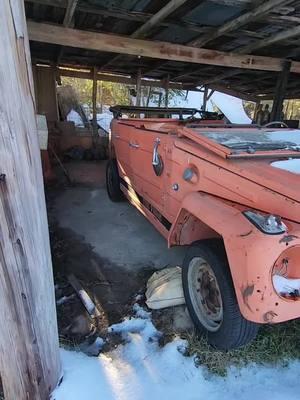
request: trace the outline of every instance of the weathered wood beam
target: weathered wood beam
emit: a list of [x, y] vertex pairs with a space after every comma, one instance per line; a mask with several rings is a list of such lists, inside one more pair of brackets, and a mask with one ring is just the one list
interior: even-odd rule
[[49, 399], [61, 376], [61, 371], [52, 266], [40, 152], [38, 137], [30, 53], [23, 1], [6, 0], [0, 2], [0, 101], [1, 105], [0, 118], [0, 252], [0, 291], [1, 295], [0, 308], [0, 364], [1, 378], [5, 400], [34, 400]]
[[[70, 27], [73, 20], [74, 15], [78, 0], [68, 0], [67, 6], [63, 22], [63, 26], [66, 27]], [[57, 59], [57, 63], [59, 63], [63, 56], [64, 51], [63, 47], [61, 47], [58, 54]]]
[[[242, 47], [235, 50], [234, 53], [239, 54], [249, 54], [258, 49], [269, 46], [276, 43], [280, 41], [286, 40], [300, 35], [300, 26], [296, 26], [296, 27], [280, 32], [274, 35], [272, 35], [267, 38], [263, 39]], [[207, 84], [223, 80], [234, 76], [240, 73], [240, 71], [232, 70], [234, 71], [230, 71], [223, 73], [225, 74], [218, 75], [210, 81], [200, 81], [199, 84]]]
[[208, 88], [206, 85], [204, 88], [203, 100], [202, 109], [204, 111], [206, 111], [207, 104], [208, 98]]
[[[170, 43], [137, 39], [115, 35], [99, 33], [73, 29], [54, 25], [38, 23], [32, 21], [28, 21], [28, 27], [30, 40], [45, 43], [55, 44], [104, 52], [110, 52], [177, 61], [239, 68], [260, 70], [277, 71], [281, 70], [281, 60], [277, 58], [243, 55], [223, 52], [205, 49], [200, 49], [183, 45], [175, 44]], [[291, 71], [296, 73], [300, 73], [300, 62], [292, 62]]]
[[[143, 38], [156, 26], [179, 7], [188, 0], [171, 0], [155, 14], [140, 27], [134, 32], [129, 37], [136, 38]], [[118, 60], [120, 56], [118, 55], [108, 62], [101, 67], [101, 70], [103, 70], [109, 65], [114, 62]]]
[[261, 48], [266, 47], [279, 42], [296, 37], [300, 35], [300, 25], [297, 26], [287, 30], [284, 30], [276, 34], [273, 34], [269, 36], [269, 37], [262, 40], [259, 40], [246, 46], [242, 47], [243, 54], [249, 54]]
[[227, 22], [223, 25], [215, 29], [213, 29], [208, 33], [203, 35], [197, 39], [194, 40], [189, 44], [198, 47], [202, 47], [209, 42], [215, 39], [241, 27], [256, 19], [261, 17], [275, 8], [283, 4], [285, 5], [291, 2], [293, 0], [270, 0], [268, 1], [264, 1], [260, 6], [255, 6], [249, 11]]
[[[133, 11], [128, 11], [123, 9], [117, 8], [106, 9], [106, 8], [87, 6], [83, 3], [79, 3], [76, 8], [77, 11], [83, 12], [88, 14], [97, 15], [103, 17], [111, 17], [127, 21], [131, 21], [145, 23], [152, 18], [155, 14]], [[160, 21], [157, 26], [165, 27], [169, 27], [184, 28], [190, 31], [201, 33], [205, 33], [211, 28], [194, 23], [182, 20], [178, 21], [168, 18]], [[61, 8], [67, 8], [67, 0], [24, 0], [27, 2]]]
[[97, 69], [98, 68], [94, 67], [92, 72], [93, 76], [92, 96], [92, 116], [93, 133], [96, 138], [97, 132], [97, 89]]
[[281, 116], [284, 98], [285, 98], [286, 91], [290, 70], [291, 65], [290, 61], [285, 61], [282, 70], [278, 75], [276, 87], [273, 100], [273, 105], [271, 113], [271, 121], [277, 121], [282, 119]]
[[223, 5], [232, 6], [237, 6], [242, 7], [240, 6], [247, 7], [252, 6], [253, 1], [251, 0], [209, 0], [210, 2]]
[[131, 37], [136, 38], [142, 38], [161, 22], [164, 20], [172, 13], [187, 1], [188, 0], [171, 0], [155, 14], [146, 22], [131, 35]]
[[142, 79], [141, 70], [139, 67], [138, 72], [136, 78], [136, 106], [140, 106], [141, 104], [141, 81]]
[[63, 22], [63, 26], [68, 27], [70, 26], [73, 19], [76, 7], [78, 3], [78, 0], [68, 0], [68, 2], [64, 18]]
[[[62, 76], [70, 77], [93, 80], [93, 75], [91, 71], [87, 70], [74, 69], [74, 67], [58, 67], [59, 75]], [[97, 72], [96, 79], [99, 81], [104, 81], [120, 83], [132, 85], [136, 83], [136, 79], [126, 76], [122, 75], [110, 74], [106, 74]], [[141, 79], [141, 85], [143, 86], [164, 88], [165, 82], [164, 80], [157, 80]], [[169, 88], [174, 89], [183, 89], [182, 84], [173, 82], [169, 82]], [[47, 66], [44, 67], [47, 68]]]
[[209, 88], [215, 91], [217, 91], [236, 97], [244, 100], [256, 102], [257, 100], [257, 96], [247, 93], [242, 92], [225, 86], [221, 84], [211, 84], [213, 85], [209, 85]]
[[165, 107], [168, 108], [169, 102], [169, 89], [170, 79], [169, 74], [168, 74], [164, 81], [165, 85], [164, 90], [165, 88]]

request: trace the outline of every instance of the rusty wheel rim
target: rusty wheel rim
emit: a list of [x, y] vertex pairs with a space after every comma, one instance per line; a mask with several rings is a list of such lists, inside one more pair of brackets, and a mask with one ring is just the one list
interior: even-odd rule
[[217, 332], [221, 325], [223, 320], [223, 306], [221, 292], [215, 275], [210, 265], [205, 260], [200, 257], [194, 257], [190, 263], [188, 273], [188, 284], [191, 301], [195, 312], [201, 324], [210, 332]]

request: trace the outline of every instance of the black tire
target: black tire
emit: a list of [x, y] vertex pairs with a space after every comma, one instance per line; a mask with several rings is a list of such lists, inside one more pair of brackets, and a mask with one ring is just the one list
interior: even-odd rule
[[[188, 310], [196, 328], [202, 336], [206, 337], [208, 341], [213, 347], [224, 350], [228, 350], [240, 347], [247, 344], [255, 338], [258, 331], [259, 325], [244, 318], [241, 313], [238, 305], [227, 259], [225, 250], [222, 242], [214, 241], [206, 241], [204, 242], [199, 242], [191, 246], [188, 250], [183, 263], [182, 277], [184, 294]], [[215, 331], [208, 330], [199, 319], [197, 312], [192, 302], [199, 291], [191, 288], [191, 273], [188, 268], [192, 268], [196, 261], [199, 257], [207, 262], [212, 270], [218, 285], [218, 295], [220, 294], [222, 305], [222, 318], [218, 324]], [[201, 279], [197, 279], [198, 284], [202, 286]], [[205, 265], [200, 260], [199, 265]], [[198, 314], [201, 307], [198, 307]], [[205, 303], [200, 301], [201, 305]]]
[[124, 199], [123, 194], [120, 188], [120, 179], [116, 160], [115, 159], [111, 159], [107, 162], [106, 169], [106, 187], [109, 198], [114, 202], [118, 202]]

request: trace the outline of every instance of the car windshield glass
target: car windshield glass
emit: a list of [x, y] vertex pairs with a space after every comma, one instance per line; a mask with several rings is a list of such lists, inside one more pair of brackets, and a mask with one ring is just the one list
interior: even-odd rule
[[226, 129], [223, 130], [205, 131], [206, 130], [197, 129], [198, 133], [205, 137], [233, 150], [249, 151], [270, 150], [281, 150], [285, 149], [292, 150], [300, 150], [300, 130], [272, 130], [254, 129], [248, 130]]

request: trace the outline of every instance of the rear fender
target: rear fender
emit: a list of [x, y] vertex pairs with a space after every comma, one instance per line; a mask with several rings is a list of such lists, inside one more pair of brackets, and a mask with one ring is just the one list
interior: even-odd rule
[[[219, 237], [223, 239], [233, 282], [240, 310], [243, 316], [249, 320], [262, 323], [271, 322], [280, 322], [284, 317], [276, 312], [280, 308], [278, 298], [273, 288], [271, 271], [281, 252], [285, 249], [283, 239], [284, 235], [266, 235], [259, 230], [243, 215], [241, 211], [229, 203], [208, 194], [196, 192], [187, 195], [182, 202], [182, 206], [171, 228], [168, 240], [169, 246], [187, 244], [197, 240]], [[197, 227], [190, 233], [192, 226]]]

